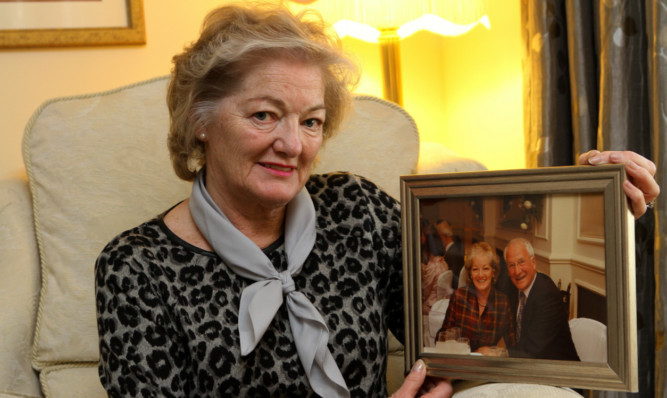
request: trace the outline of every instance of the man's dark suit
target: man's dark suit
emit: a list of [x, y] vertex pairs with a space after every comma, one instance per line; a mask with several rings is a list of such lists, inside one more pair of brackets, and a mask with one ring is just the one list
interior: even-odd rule
[[[568, 322], [568, 315], [562, 300], [560, 291], [549, 276], [538, 272], [535, 281], [527, 299], [522, 316], [520, 337], [516, 345], [508, 348], [510, 357], [525, 357], [541, 359], [579, 360], [572, 338]], [[509, 295], [513, 313], [517, 313], [519, 299], [517, 290], [512, 284], [512, 291]]]
[[442, 241], [437, 236], [430, 240], [427, 236], [427, 244], [428, 244], [432, 254], [438, 256], [443, 256], [448, 266], [448, 269], [452, 271], [454, 276], [453, 277], [452, 287], [455, 289], [459, 286], [458, 280], [461, 270], [464, 266], [465, 254], [465, 249], [461, 239], [457, 236], [452, 237], [453, 241], [449, 248], [446, 248]]
[[464, 250], [465, 250], [460, 238], [454, 235], [453, 241], [449, 248], [444, 251], [444, 258], [449, 268], [457, 278], [460, 274], [462, 267], [463, 269], [465, 256]]

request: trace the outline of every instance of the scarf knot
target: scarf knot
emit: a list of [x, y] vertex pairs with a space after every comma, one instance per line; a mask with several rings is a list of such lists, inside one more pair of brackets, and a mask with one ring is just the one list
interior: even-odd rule
[[295, 284], [293, 279], [289, 272], [290, 271], [284, 271], [279, 274], [280, 281], [282, 282], [282, 290], [284, 295], [288, 295], [289, 294], [296, 290]]
[[285, 253], [288, 270], [278, 273], [271, 261], [257, 245], [235, 227], [210, 196], [205, 186], [205, 171], [201, 170], [196, 176], [189, 203], [190, 211], [197, 227], [228, 268], [238, 275], [255, 282], [244, 288], [240, 298], [238, 326], [241, 356], [251, 353], [260, 341], [285, 299], [290, 326], [299, 358], [313, 390], [319, 395], [325, 397], [350, 397], [349, 392], [340, 370], [327, 346], [329, 334], [326, 324], [320, 313], [302, 292], [297, 292], [293, 277], [298, 274], [314, 246], [316, 237], [315, 225], [316, 217], [311, 197], [304, 187], [289, 203], [285, 210], [284, 232], [285, 238]]

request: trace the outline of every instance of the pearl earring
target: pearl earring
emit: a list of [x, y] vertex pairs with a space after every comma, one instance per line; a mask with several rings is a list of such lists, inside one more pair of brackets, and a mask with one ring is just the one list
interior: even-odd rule
[[204, 139], [205, 141], [207, 137], [206, 133], [202, 132], [199, 136], [200, 140], [204, 141]]

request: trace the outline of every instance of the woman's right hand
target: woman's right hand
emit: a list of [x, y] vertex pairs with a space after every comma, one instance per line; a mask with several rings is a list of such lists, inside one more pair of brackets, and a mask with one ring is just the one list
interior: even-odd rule
[[413, 366], [412, 370], [406, 377], [402, 385], [392, 396], [392, 398], [412, 398], [418, 396], [428, 398], [448, 398], [452, 396], [453, 391], [451, 383], [448, 379], [426, 379], [426, 368], [424, 363], [420, 358]]

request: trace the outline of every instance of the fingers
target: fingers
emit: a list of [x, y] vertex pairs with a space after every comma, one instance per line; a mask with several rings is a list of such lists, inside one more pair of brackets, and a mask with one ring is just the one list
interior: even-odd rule
[[625, 168], [627, 173], [628, 179], [635, 187], [641, 191], [644, 201], [643, 205], [656, 199], [660, 192], [660, 188], [654, 178], [654, 174], [647, 168], [633, 161], [629, 161], [625, 163]]
[[581, 155], [578, 160], [578, 164], [586, 164], [595, 165], [624, 163], [628, 180], [624, 182], [623, 189], [630, 202], [630, 207], [635, 217], [638, 218], [646, 212], [646, 205], [656, 199], [660, 192], [660, 188], [654, 178], [656, 171], [656, 166], [653, 162], [638, 154], [630, 151], [609, 151], [601, 152], [593, 150]]
[[647, 170], [651, 176], [655, 175], [657, 169], [655, 164], [648, 159], [632, 151], [607, 151], [601, 152], [596, 150], [592, 150], [580, 155], [577, 163], [581, 165], [590, 165], [613, 164], [626, 163], [631, 161], [634, 162], [641, 167]]
[[453, 392], [453, 389], [450, 380], [444, 379], [426, 378], [426, 368], [424, 363], [421, 359], [415, 362], [411, 371], [406, 377], [402, 385], [392, 396], [392, 398], [412, 398], [418, 396], [426, 398], [450, 398]]
[[392, 396], [392, 398], [411, 398], [416, 396], [423, 384], [426, 377], [426, 369], [423, 360], [420, 359], [415, 362], [412, 369], [405, 379], [401, 386]]
[[636, 219], [640, 217], [647, 211], [647, 204], [655, 200], [658, 196], [660, 192], [660, 187], [648, 170], [630, 161], [625, 166], [628, 178], [623, 185], [623, 189], [630, 202], [630, 207]]
[[632, 213], [637, 218], [641, 216], [645, 213], [647, 208], [644, 200], [644, 196], [642, 192], [637, 188], [627, 179], [623, 184], [623, 189], [625, 193], [629, 200]]
[[491, 356], [493, 355], [492, 351], [489, 347], [485, 346], [481, 347], [479, 347], [475, 352], [479, 353], [485, 356]]
[[450, 381], [446, 379], [434, 379], [430, 384], [427, 389], [422, 390], [427, 392], [419, 397], [426, 398], [447, 398], [452, 396], [453, 392], [453, 388]]
[[589, 159], [590, 159], [599, 155], [601, 153], [600, 152], [596, 150], [592, 150], [581, 154], [578, 159], [577, 164], [582, 165], [588, 165], [592, 164]]

